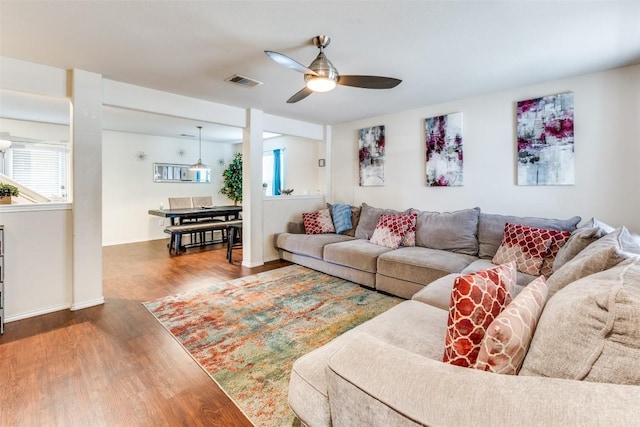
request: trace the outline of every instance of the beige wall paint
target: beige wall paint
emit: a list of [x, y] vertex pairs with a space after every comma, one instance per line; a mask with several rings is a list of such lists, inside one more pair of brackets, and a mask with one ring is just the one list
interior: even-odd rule
[[[168, 197], [211, 196], [215, 205], [228, 205], [234, 203], [218, 191], [222, 188], [222, 173], [231, 160], [235, 151], [233, 144], [217, 143], [202, 141], [202, 160], [211, 167], [211, 183], [157, 183], [153, 181], [153, 162], [191, 164], [196, 162], [198, 157], [198, 140], [192, 140], [108, 131], [103, 131], [103, 138], [103, 245], [109, 245], [168, 238], [163, 231], [169, 220], [149, 215], [147, 210], [159, 208], [161, 203], [168, 210]], [[146, 153], [146, 158], [142, 160], [137, 159], [137, 153]], [[219, 159], [224, 160], [225, 166], [219, 166]], [[184, 150], [183, 157], [178, 154], [179, 150]]]
[[[632, 66], [538, 85], [430, 106], [386, 116], [372, 118], [334, 126], [332, 150], [333, 174], [332, 180], [334, 201], [402, 209], [411, 208], [438, 211], [448, 211], [478, 206], [485, 212], [562, 218], [579, 215], [586, 220], [593, 216], [613, 225], [625, 225], [633, 231], [640, 231], [640, 180], [637, 164], [640, 153], [640, 66]], [[573, 90], [575, 98], [575, 186], [524, 187], [516, 185], [515, 109], [517, 101], [548, 95]], [[463, 112], [464, 187], [425, 187], [424, 118], [455, 112]], [[385, 187], [359, 187], [358, 180], [357, 129], [377, 125], [386, 125]]]

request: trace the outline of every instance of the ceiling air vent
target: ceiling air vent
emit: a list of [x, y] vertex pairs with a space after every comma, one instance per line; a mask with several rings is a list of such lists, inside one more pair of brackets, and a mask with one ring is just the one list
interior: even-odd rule
[[251, 88], [263, 84], [262, 82], [241, 75], [235, 74], [231, 76], [224, 80], [244, 87]]

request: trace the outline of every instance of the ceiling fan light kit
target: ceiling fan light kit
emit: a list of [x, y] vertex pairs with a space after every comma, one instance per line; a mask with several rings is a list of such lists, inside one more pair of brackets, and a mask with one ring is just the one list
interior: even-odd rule
[[306, 87], [315, 92], [327, 92], [333, 90], [337, 84], [335, 80], [329, 78], [319, 77], [312, 77], [310, 78], [305, 78], [306, 82]]
[[199, 130], [199, 158], [197, 163], [192, 165], [188, 168], [192, 171], [205, 171], [210, 169], [208, 165], [202, 163], [201, 156], [201, 134], [202, 126], [196, 126]]
[[295, 103], [305, 98], [314, 92], [327, 92], [332, 90], [338, 85], [348, 86], [372, 89], [389, 89], [394, 87], [401, 83], [400, 79], [379, 76], [351, 75], [340, 76], [337, 69], [324, 54], [324, 50], [330, 43], [330, 37], [323, 35], [313, 37], [313, 44], [321, 50], [314, 61], [307, 67], [283, 54], [277, 52], [265, 50], [265, 54], [279, 64], [304, 74], [306, 86], [287, 100], [287, 103]]

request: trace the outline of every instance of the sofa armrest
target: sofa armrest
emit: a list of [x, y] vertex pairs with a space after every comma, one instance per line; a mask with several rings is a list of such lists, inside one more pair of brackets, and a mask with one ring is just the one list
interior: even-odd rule
[[287, 232], [293, 234], [305, 234], [304, 222], [288, 222], [287, 225]]
[[637, 411], [640, 406], [640, 387], [540, 377], [514, 376], [496, 374], [445, 364], [393, 346], [365, 333], [360, 333], [330, 358], [327, 369], [328, 391], [333, 424], [355, 426], [411, 426], [423, 425], [436, 426], [459, 425], [489, 426], [502, 425], [629, 425], [637, 422]]

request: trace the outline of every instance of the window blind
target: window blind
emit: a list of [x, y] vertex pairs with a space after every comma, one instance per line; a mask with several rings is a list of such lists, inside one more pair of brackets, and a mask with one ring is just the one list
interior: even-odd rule
[[68, 192], [68, 150], [64, 147], [57, 147], [30, 147], [22, 148], [16, 147], [12, 148], [12, 178], [23, 185], [53, 200], [58, 200], [62, 201], [66, 200]]

